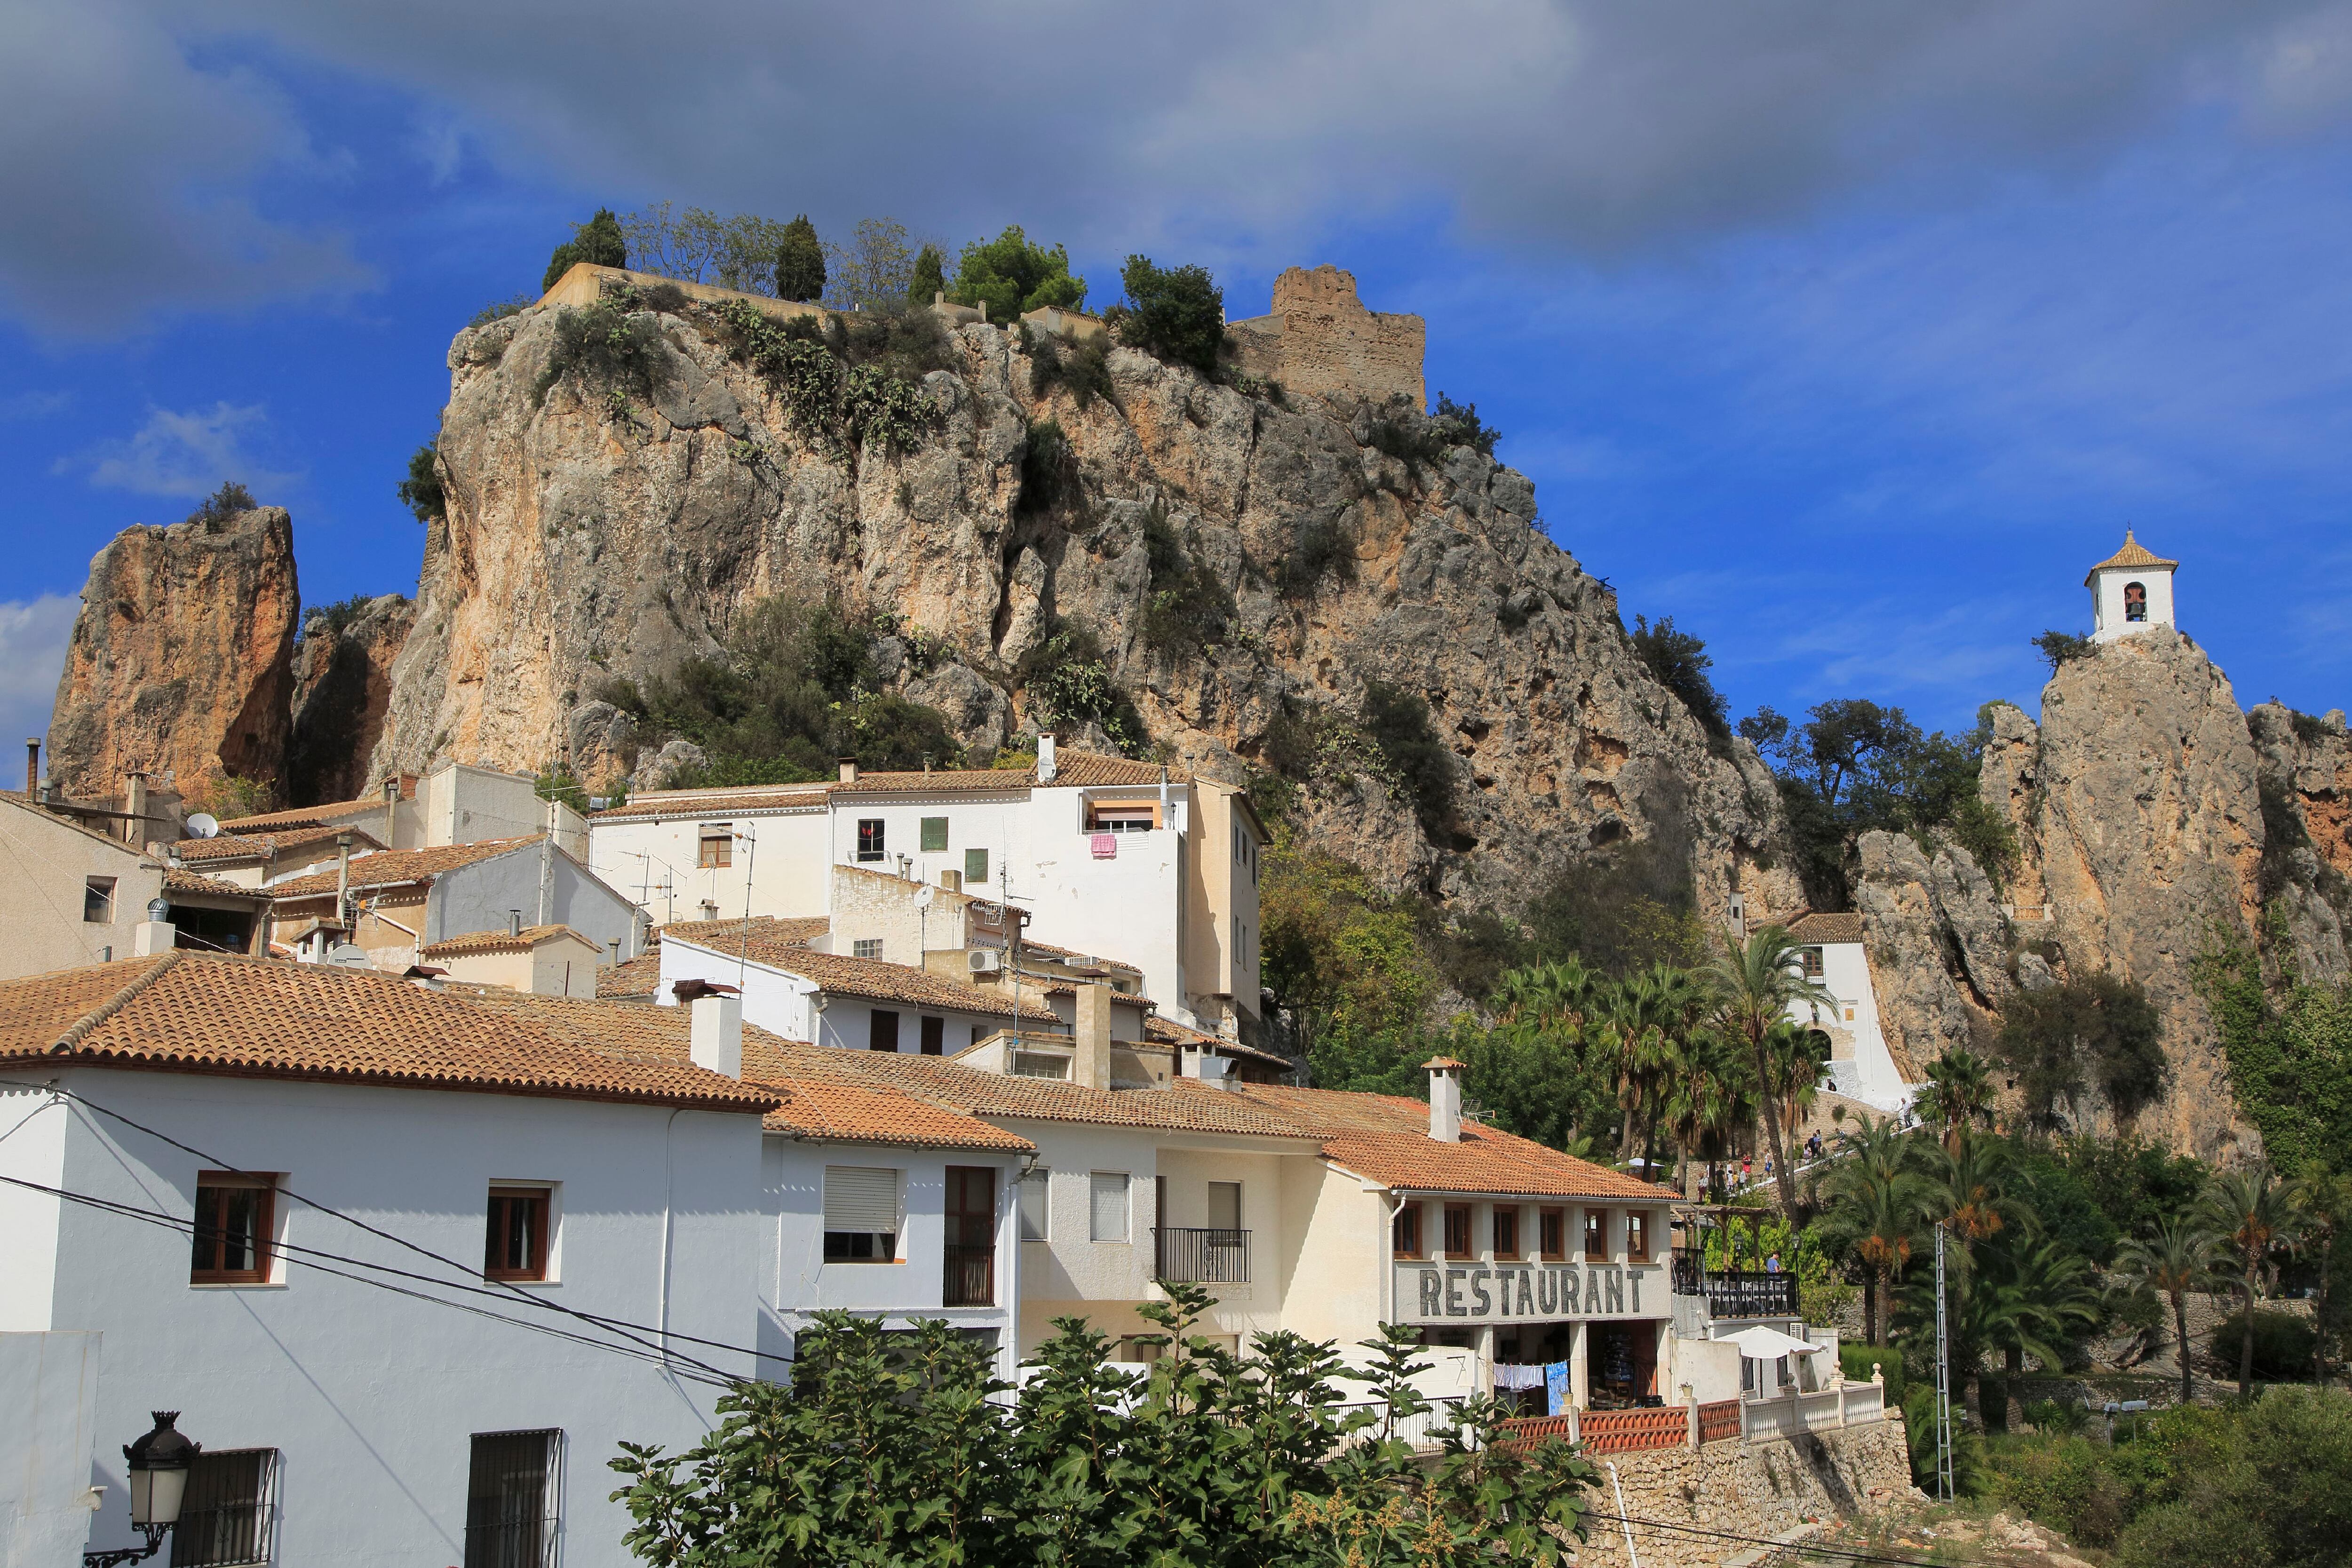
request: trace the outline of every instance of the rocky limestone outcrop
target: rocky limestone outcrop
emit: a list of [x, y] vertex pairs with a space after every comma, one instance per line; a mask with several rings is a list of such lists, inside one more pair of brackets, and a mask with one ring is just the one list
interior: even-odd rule
[[2248, 726], [2258, 759], [2257, 788], [2265, 831], [2259, 889], [2264, 910], [2266, 956], [2275, 973], [2283, 966], [2304, 981], [2338, 986], [2352, 975], [2345, 924], [2352, 916], [2352, 742], [2341, 709], [2316, 719], [2270, 701], [2249, 710]]
[[289, 513], [274, 506], [240, 512], [226, 520], [128, 528], [95, 555], [60, 679], [48, 736], [50, 778], [70, 797], [114, 795], [129, 769], [146, 769], [192, 800], [203, 800], [226, 775], [277, 793], [282, 785], [291, 716], [291, 662], [299, 598]]
[[2009, 928], [1994, 888], [1965, 848], [1946, 844], [1927, 853], [1908, 836], [1874, 830], [1861, 837], [1853, 886], [1855, 911], [1862, 916], [1882, 1027], [1905, 1081], [1921, 1082], [1926, 1065], [1950, 1047], [1985, 1053], [1998, 1026], [1998, 1010], [2019, 982], [2012, 971]]
[[369, 761], [382, 743], [390, 716], [393, 666], [413, 622], [415, 605], [404, 595], [383, 595], [368, 601], [346, 622], [337, 626], [323, 610], [309, 614], [293, 658], [293, 712], [287, 763], [287, 791], [290, 805], [310, 805], [358, 798], [374, 781], [368, 776]]
[[[625, 400], [567, 374], [533, 397], [557, 343], [556, 310], [540, 308], [458, 334], [439, 441], [448, 518], [430, 527], [415, 626], [395, 664], [392, 719], [374, 766], [420, 771], [446, 757], [521, 770], [569, 759], [591, 785], [646, 761], [664, 738], [623, 731], [595, 699], [605, 676], [644, 678], [714, 649], [736, 613], [768, 594], [829, 595], [923, 633], [925, 657], [900, 667], [904, 690], [944, 711], [969, 744], [993, 744], [1036, 724], [1021, 663], [1062, 622], [1090, 628], [1157, 741], [1187, 763], [1230, 773], [1258, 755], [1279, 718], [1353, 715], [1375, 679], [1423, 695], [1454, 756], [1454, 819], [1434, 843], [1378, 778], [1338, 765], [1307, 792], [1307, 824], [1319, 842], [1398, 885], [1509, 906], [1565, 863], [1619, 840], [1647, 839], [1667, 817], [1687, 837], [1702, 902], [1717, 909], [1738, 866], [1774, 905], [1795, 901], [1785, 872], [1753, 868], [1778, 829], [1771, 778], [1744, 742], [1712, 752], [1699, 725], [1644, 669], [1624, 636], [1612, 594], [1538, 531], [1530, 481], [1466, 447], [1408, 462], [1369, 405], [1310, 397], [1256, 399], [1124, 348], [1108, 354], [1111, 394], [1081, 405], [1066, 387], [1035, 391], [1035, 361], [1019, 338], [982, 323], [953, 330], [954, 368], [927, 377], [940, 424], [911, 451], [836, 455], [797, 437], [770, 388], [730, 355], [715, 321], [698, 310], [653, 315], [660, 358], [654, 395]], [[1164, 527], [1234, 600], [1231, 627], [1203, 647], [1155, 645], [1144, 633], [1152, 581], [1147, 534]], [[1052, 416], [1072, 453], [1060, 497], [1024, 487], [1031, 428]]]

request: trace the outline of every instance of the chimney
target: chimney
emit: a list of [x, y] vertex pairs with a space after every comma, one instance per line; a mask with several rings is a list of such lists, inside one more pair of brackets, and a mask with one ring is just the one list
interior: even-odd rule
[[1037, 762], [1036, 768], [1038, 782], [1043, 784], [1052, 783], [1058, 773], [1055, 753], [1055, 736], [1049, 732], [1041, 733], [1038, 739]]
[[700, 980], [682, 980], [673, 984], [673, 993], [678, 1003], [690, 1009], [690, 1057], [696, 1066], [735, 1079], [742, 1076], [742, 1016], [740, 993], [733, 986]]
[[1075, 1037], [1074, 1080], [1085, 1087], [1105, 1089], [1111, 1088], [1111, 987], [1107, 984], [1097, 983], [1077, 985], [1075, 1006], [1074, 1032]]
[[838, 758], [838, 782], [843, 784], [855, 784], [858, 778], [858, 764], [854, 757]]
[[521, 911], [518, 909], [509, 910], [508, 935], [511, 938], [520, 938], [522, 930]]
[[169, 920], [172, 910], [167, 900], [158, 897], [148, 904], [146, 910], [147, 919], [135, 927], [133, 934], [134, 956], [148, 956], [172, 952], [176, 946], [176, 926]]
[[338, 880], [337, 901], [334, 918], [338, 924], [347, 923], [347, 914], [352, 835], [349, 830], [338, 832], [336, 838], [338, 852]]
[[1451, 1058], [1440, 1057], [1423, 1064], [1430, 1074], [1430, 1095], [1429, 1134], [1433, 1142], [1458, 1142], [1461, 1139], [1461, 1088], [1459, 1075], [1464, 1064]]
[[148, 781], [146, 773], [133, 768], [127, 773], [125, 792], [125, 841], [133, 847], [143, 849], [145, 842], [145, 823], [148, 801]]
[[27, 737], [27, 768], [26, 790], [28, 800], [37, 798], [39, 783], [39, 754], [42, 743], [40, 736]]
[[397, 806], [402, 792], [401, 781], [398, 775], [393, 775], [384, 780], [384, 830], [383, 840], [387, 848], [400, 848], [396, 829]]
[[607, 961], [610, 965], [617, 965], [622, 962], [621, 953], [621, 939], [614, 938], [607, 941], [606, 945], [609, 956]]

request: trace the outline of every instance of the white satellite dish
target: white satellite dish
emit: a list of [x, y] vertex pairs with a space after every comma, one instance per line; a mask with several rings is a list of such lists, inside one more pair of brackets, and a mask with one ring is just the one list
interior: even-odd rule
[[215, 816], [206, 813], [199, 812], [187, 816], [184, 826], [188, 837], [200, 839], [208, 839], [216, 837], [220, 831], [220, 824]]
[[332, 947], [325, 956], [324, 963], [333, 966], [355, 968], [367, 968], [372, 966], [366, 951], [356, 944], [342, 942]]

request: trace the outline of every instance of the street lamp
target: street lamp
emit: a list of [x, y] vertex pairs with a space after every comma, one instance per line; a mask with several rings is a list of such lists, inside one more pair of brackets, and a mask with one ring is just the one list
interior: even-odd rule
[[131, 1521], [146, 1538], [146, 1546], [83, 1553], [84, 1568], [111, 1568], [152, 1558], [180, 1518], [190, 1468], [201, 1447], [177, 1431], [173, 1426], [179, 1412], [153, 1412], [154, 1428], [123, 1449], [130, 1480]]

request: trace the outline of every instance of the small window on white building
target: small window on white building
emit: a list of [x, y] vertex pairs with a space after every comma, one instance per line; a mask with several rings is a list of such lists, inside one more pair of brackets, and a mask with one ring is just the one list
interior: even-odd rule
[[881, 862], [887, 858], [886, 825], [883, 819], [858, 819], [856, 828], [856, 860], [860, 862]]
[[1129, 1198], [1130, 1177], [1127, 1173], [1094, 1172], [1089, 1176], [1090, 1218], [1090, 1239], [1097, 1242], [1127, 1242], [1130, 1239]]
[[1806, 947], [1800, 950], [1801, 971], [1805, 978], [1817, 981], [1823, 977], [1823, 951], [1818, 947]]
[[2144, 583], [2131, 582], [2124, 586], [2124, 600], [2126, 621], [2135, 623], [2145, 623], [2147, 618], [2147, 591]]
[[1018, 1202], [1022, 1240], [1026, 1241], [1045, 1241], [1050, 1238], [1050, 1173], [1043, 1168], [1035, 1168], [1024, 1174], [1019, 1184]]
[[853, 943], [853, 955], [856, 958], [880, 960], [883, 955], [883, 940], [878, 938], [866, 939], [856, 939]]
[[194, 1458], [186, 1480], [179, 1521], [173, 1530], [171, 1561], [175, 1568], [236, 1568], [270, 1563], [274, 1555], [275, 1485], [278, 1453], [272, 1448], [202, 1452]]
[[926, 816], [919, 820], [919, 847], [926, 852], [946, 852], [949, 847], [949, 818], [942, 816]]
[[88, 923], [112, 923], [116, 879], [109, 877], [90, 877], [86, 879], [82, 920]]
[[1088, 830], [1098, 833], [1147, 833], [1157, 827], [1157, 803], [1110, 803], [1090, 805], [1088, 809]]
[[537, 1568], [553, 1562], [561, 1511], [562, 1431], [549, 1429], [472, 1435], [463, 1560], [465, 1568]]
[[698, 834], [698, 868], [722, 868], [731, 867], [733, 833], [731, 822], [716, 822], [700, 824]]
[[900, 1226], [899, 1209], [900, 1172], [894, 1168], [827, 1166], [824, 1173], [824, 1260], [828, 1263], [894, 1262]]

